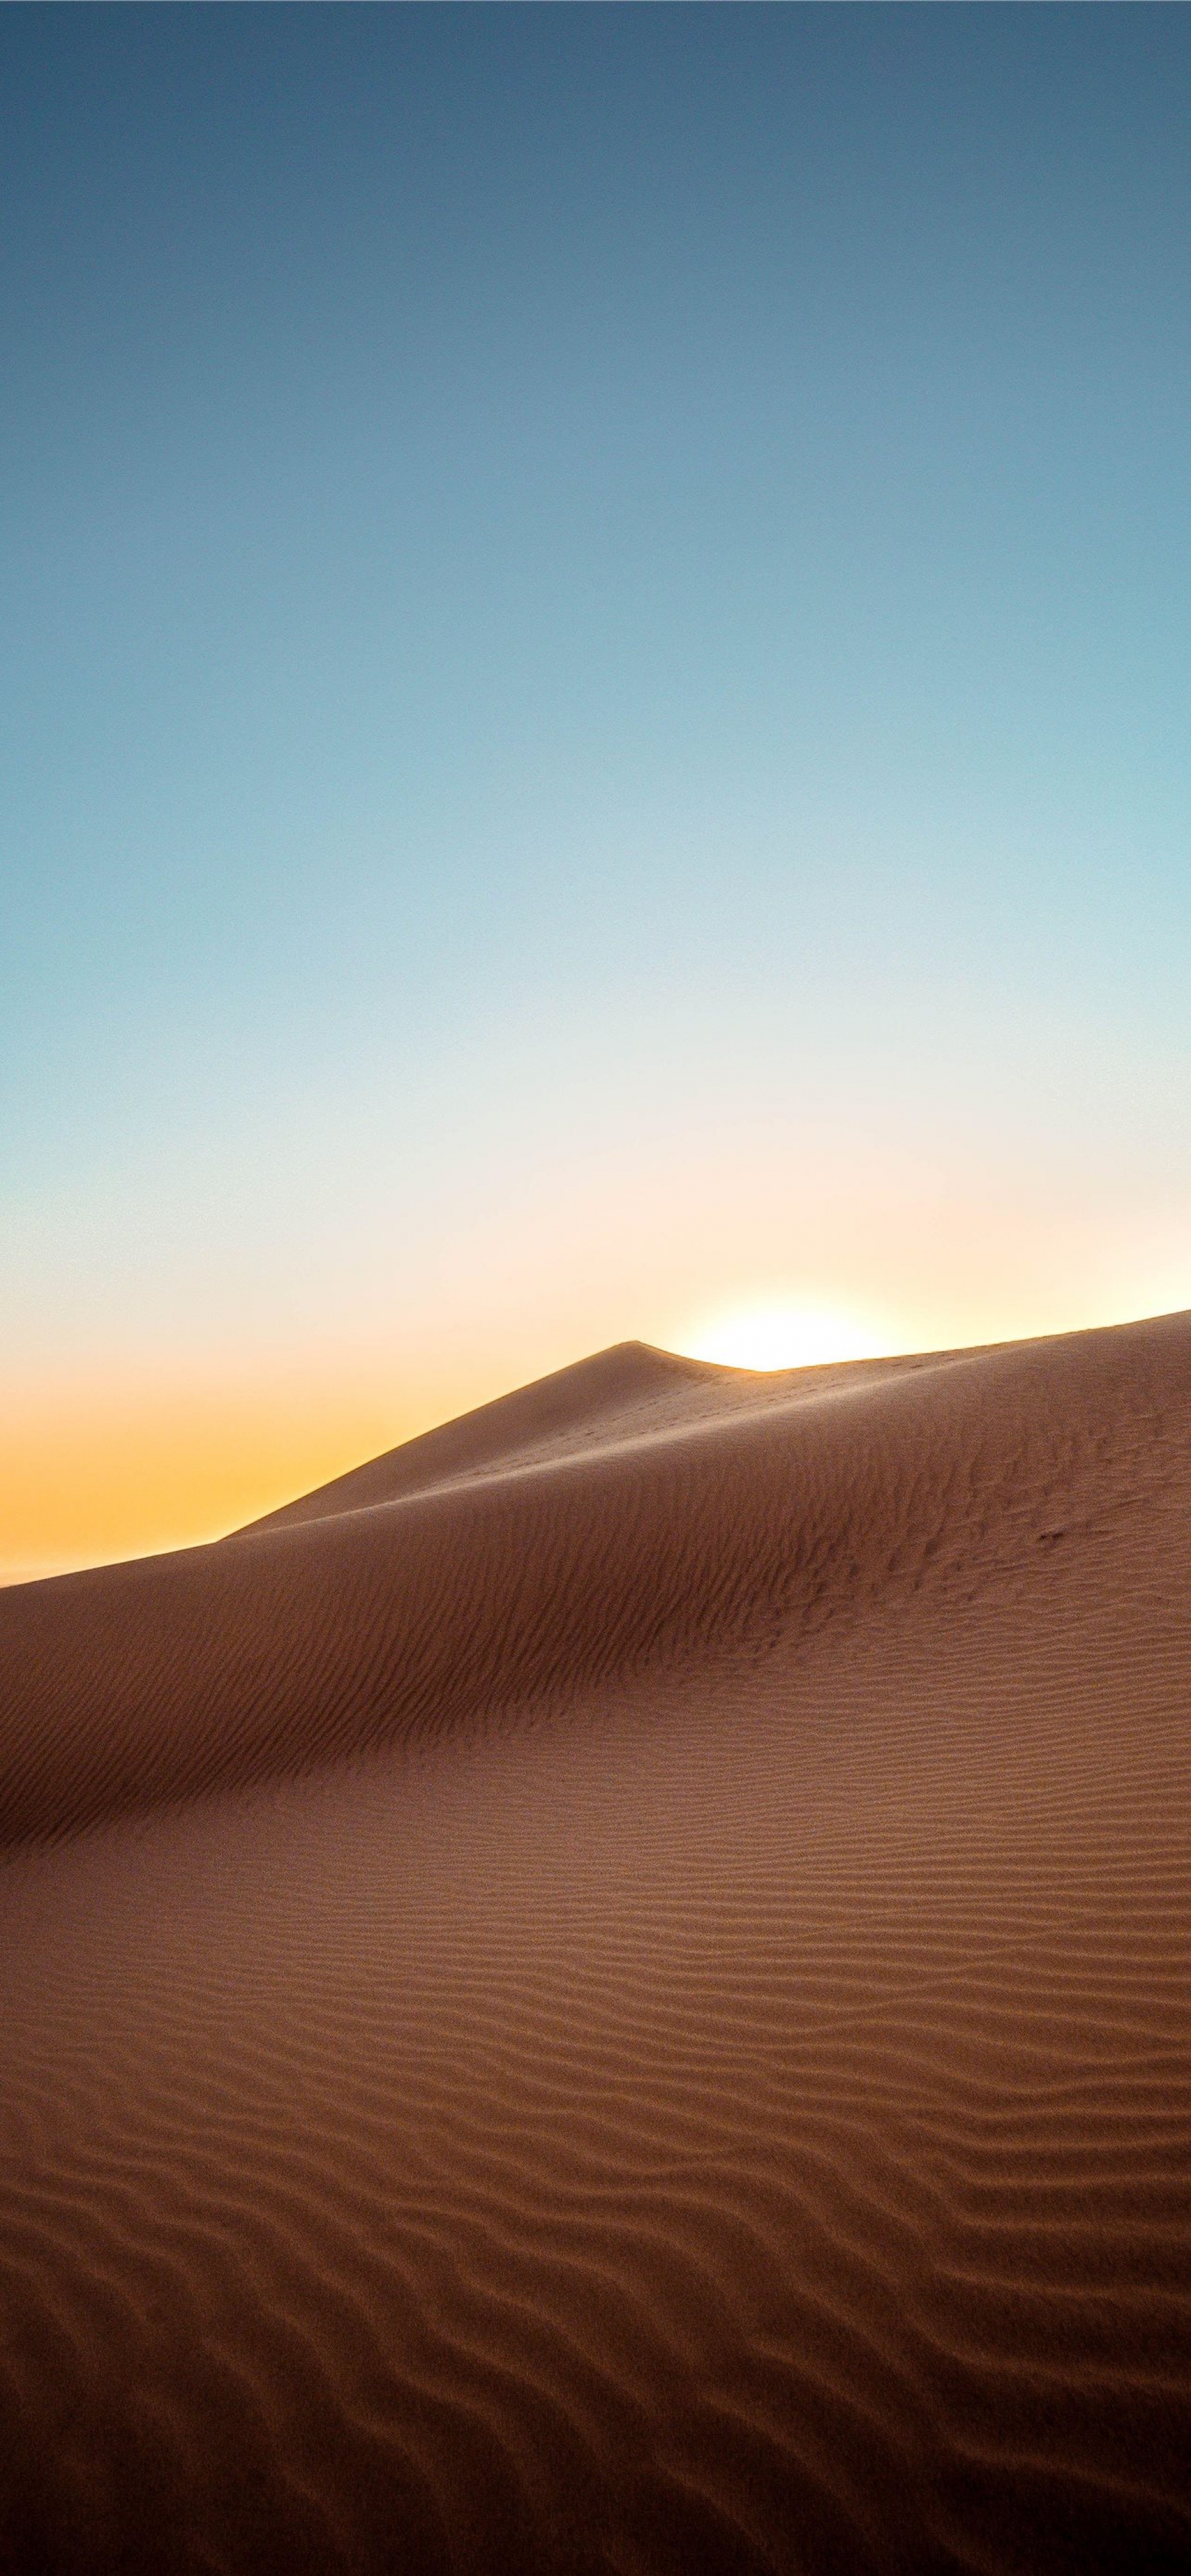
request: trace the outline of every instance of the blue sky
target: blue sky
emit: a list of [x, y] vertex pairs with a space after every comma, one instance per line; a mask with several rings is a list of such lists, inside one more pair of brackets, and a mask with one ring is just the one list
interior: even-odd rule
[[0, 1321], [14, 1368], [102, 1373], [121, 1355], [367, 1349], [382, 1370], [446, 1331], [469, 1392], [759, 1285], [882, 1300], [910, 1339], [1038, 1329], [1191, 1298], [1186, 999], [1190, 978], [1188, 707], [1191, 24], [1167, 8], [7, 9], [0, 19], [4, 386], [0, 737], [0, 1182], [7, 1214]]

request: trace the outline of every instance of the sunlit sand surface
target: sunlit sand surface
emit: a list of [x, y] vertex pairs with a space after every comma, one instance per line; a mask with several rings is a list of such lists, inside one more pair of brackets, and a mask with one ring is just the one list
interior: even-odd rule
[[1183, 2571], [1191, 2562], [1191, 1317], [1054, 1340], [757, 1378], [626, 1344], [403, 1447], [229, 1541], [0, 1594], [0, 2303], [0, 2566], [81, 2576], [268, 2571], [697, 2576]]

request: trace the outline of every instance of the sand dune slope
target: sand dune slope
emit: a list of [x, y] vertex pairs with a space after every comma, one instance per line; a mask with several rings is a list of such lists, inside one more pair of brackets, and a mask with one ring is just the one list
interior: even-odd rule
[[213, 1548], [0, 1593], [0, 2565], [23, 2571], [554, 2571], [552, 2576], [1175, 2569], [1191, 2566], [1191, 1317], [1042, 1343], [757, 1380], [626, 1345], [428, 1436]]

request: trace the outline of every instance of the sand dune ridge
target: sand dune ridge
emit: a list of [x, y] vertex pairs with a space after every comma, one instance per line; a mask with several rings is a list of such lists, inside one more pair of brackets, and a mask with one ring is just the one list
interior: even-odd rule
[[757, 1381], [627, 1346], [469, 1417], [214, 1547], [0, 1595], [3, 2026], [0, 2152], [0, 2564], [47, 2571], [329, 2570], [621, 2576], [1179, 2570], [1191, 2562], [1191, 2000], [1190, 1991], [1191, 1318], [1060, 1340]]

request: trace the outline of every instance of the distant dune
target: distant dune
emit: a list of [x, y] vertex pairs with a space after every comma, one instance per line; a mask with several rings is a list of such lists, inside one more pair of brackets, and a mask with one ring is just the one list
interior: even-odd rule
[[430, 1433], [220, 1544], [0, 1592], [0, 2567], [19, 2576], [324, 2576], [706, 2576], [1181, 2571], [1191, 2556], [1191, 1315], [1055, 1340], [756, 1378], [625, 1344]]

